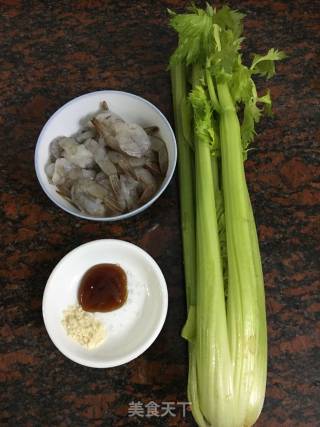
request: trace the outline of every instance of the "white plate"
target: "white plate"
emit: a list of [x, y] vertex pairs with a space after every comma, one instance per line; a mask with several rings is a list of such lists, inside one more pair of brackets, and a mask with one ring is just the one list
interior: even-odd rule
[[[68, 358], [80, 364], [91, 367], [102, 368], [117, 366], [130, 361], [142, 354], [154, 341], [162, 329], [167, 313], [168, 297], [165, 279], [159, 267], [152, 257], [143, 250], [135, 245], [121, 240], [108, 239], [93, 241], [80, 246], [67, 254], [57, 265], [52, 272], [48, 280], [44, 291], [42, 308], [45, 326], [50, 337], [57, 348]], [[102, 321], [106, 328], [107, 336], [105, 342], [95, 349], [87, 350], [67, 335], [61, 323], [63, 312], [69, 305], [77, 304], [77, 293], [82, 276], [90, 267], [102, 263], [117, 263], [127, 272], [128, 286], [128, 300], [120, 309], [107, 313], [94, 313], [95, 317]]]
[[[141, 212], [147, 208], [157, 200], [167, 187], [174, 173], [177, 157], [177, 149], [174, 133], [168, 121], [162, 113], [150, 102], [138, 96], [126, 92], [110, 90], [104, 90], [86, 94], [78, 97], [70, 101], [63, 106], [52, 115], [43, 128], [38, 139], [35, 152], [35, 168], [37, 177], [42, 188], [49, 198], [58, 206], [69, 213], [82, 218], [98, 221], [113, 221], [128, 218]], [[106, 101], [110, 109], [128, 122], [138, 124], [143, 127], [156, 126], [159, 128], [159, 134], [166, 144], [168, 152], [168, 170], [159, 190], [146, 204], [134, 210], [124, 214], [112, 217], [93, 217], [80, 211], [56, 192], [56, 187], [48, 181], [45, 171], [45, 167], [49, 158], [49, 147], [52, 140], [59, 136], [70, 136], [77, 132], [88, 120], [92, 115], [98, 111], [102, 101]]]

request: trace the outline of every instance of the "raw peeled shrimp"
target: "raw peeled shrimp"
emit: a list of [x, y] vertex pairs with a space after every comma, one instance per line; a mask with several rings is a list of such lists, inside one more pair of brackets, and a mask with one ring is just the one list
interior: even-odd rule
[[115, 150], [119, 150], [119, 146], [117, 141], [115, 137], [116, 135], [116, 129], [119, 123], [123, 123], [123, 120], [115, 114], [108, 110], [101, 113], [94, 117], [91, 121], [99, 136], [100, 136], [99, 141], [100, 145], [103, 140], [103, 144]]
[[88, 214], [95, 216], [104, 216], [106, 213], [106, 209], [101, 198], [97, 198], [95, 195], [91, 194], [90, 187], [89, 189], [84, 186], [83, 181], [78, 181], [72, 186], [71, 193], [71, 199], [74, 204], [82, 211]]
[[123, 119], [110, 111], [104, 101], [99, 113], [91, 116], [85, 127], [71, 137], [58, 137], [51, 144], [49, 150], [50, 155], [45, 171], [50, 183], [55, 185], [58, 193], [81, 210], [93, 216], [113, 216], [135, 209], [149, 200], [155, 193], [160, 186], [168, 166], [168, 155], [165, 143], [155, 135], [159, 130], [155, 125], [144, 129], [138, 125], [126, 123]]
[[150, 150], [144, 157], [137, 158], [128, 156], [124, 154], [110, 150], [108, 153], [109, 158], [113, 161], [114, 164], [118, 165], [123, 172], [128, 174], [135, 178], [134, 168], [141, 167], [146, 167], [152, 173], [156, 175], [160, 175], [161, 173], [159, 166], [156, 160], [150, 153], [154, 153]]
[[72, 181], [74, 181], [82, 178], [86, 178], [92, 180], [95, 178], [96, 174], [96, 173], [94, 170], [90, 169], [82, 169], [79, 167], [73, 167], [75, 168], [71, 169], [68, 175], [68, 178]]
[[50, 155], [51, 155], [53, 159], [57, 159], [61, 157], [62, 153], [62, 147], [61, 149], [59, 142], [65, 137], [57, 137], [50, 143], [49, 152], [50, 150]]
[[158, 156], [158, 160], [160, 168], [161, 174], [164, 175], [166, 174], [168, 167], [168, 154], [166, 146], [164, 142], [161, 138], [158, 137], [153, 135], [154, 136], [150, 136], [151, 145], [151, 149], [155, 152], [156, 152]]
[[134, 168], [131, 163], [131, 159], [138, 160], [143, 166], [143, 160], [141, 159], [131, 158], [128, 156], [122, 153], [110, 150], [108, 153], [108, 155], [111, 161], [120, 168], [123, 173], [127, 173], [133, 177], [135, 177]]
[[97, 142], [92, 139], [85, 142], [86, 148], [92, 153], [95, 161], [100, 168], [109, 178], [112, 187], [115, 193], [119, 193], [120, 189], [120, 184], [117, 169], [113, 163], [110, 159], [105, 149], [98, 144]]
[[52, 181], [52, 178], [54, 174], [55, 168], [55, 163], [47, 163], [45, 167], [45, 172], [48, 178]]
[[76, 134], [75, 139], [76, 139], [78, 143], [82, 143], [90, 138], [93, 138], [96, 134], [94, 127], [93, 129], [89, 129], [83, 130], [80, 132]]
[[74, 183], [71, 190], [71, 198], [74, 204], [81, 210], [91, 215], [96, 216], [104, 216], [107, 214], [112, 215], [116, 214], [120, 212], [119, 207], [113, 204], [113, 200], [110, 200], [110, 195], [105, 187], [99, 184], [94, 181], [86, 179], [82, 179]]
[[128, 161], [129, 165], [133, 168], [139, 167], [143, 167], [144, 166], [146, 162], [146, 158], [144, 157], [137, 158], [131, 157], [127, 159], [129, 160]]
[[154, 161], [147, 159], [145, 163], [145, 168], [146, 168], [154, 175], [161, 175], [162, 173], [161, 171], [158, 163]]
[[148, 126], [150, 127], [146, 127], [144, 128], [145, 132], [149, 135], [153, 135], [158, 132], [159, 132], [159, 127], [157, 126]]
[[153, 175], [146, 169], [141, 167], [135, 169], [135, 173], [138, 180], [142, 183], [143, 187], [143, 191], [140, 197], [139, 201], [140, 203], [144, 203], [150, 199], [153, 196], [157, 189], [157, 182]]
[[72, 163], [82, 168], [86, 168], [94, 166], [93, 156], [91, 152], [82, 144], [78, 144], [74, 138], [67, 137], [60, 140], [59, 143], [60, 146], [63, 150], [63, 154], [62, 152], [63, 157]]
[[108, 195], [104, 200], [105, 203], [107, 207], [108, 207], [115, 212], [119, 213], [126, 209], [126, 204], [121, 194], [121, 186], [119, 192], [115, 194], [111, 185], [110, 180], [107, 175], [103, 172], [99, 172], [96, 176], [95, 181], [102, 186], [107, 190]]
[[57, 185], [58, 186], [64, 184], [67, 178], [69, 172], [72, 170], [73, 166], [67, 159], [63, 158], [58, 158], [60, 159], [57, 159], [54, 165], [54, 171], [51, 179], [52, 179], [53, 184]]
[[69, 197], [71, 186], [72, 188], [73, 183], [80, 179], [84, 178], [88, 179], [93, 180], [96, 174], [94, 170], [88, 169], [83, 169], [70, 163], [69, 161], [63, 158], [59, 158], [54, 164], [47, 165], [46, 172], [48, 176], [48, 167], [54, 166], [53, 174], [51, 178], [53, 184], [57, 186], [59, 193], [65, 197]]
[[159, 151], [158, 154], [158, 159], [161, 173], [164, 177], [166, 175], [168, 168], [168, 153], [166, 148], [164, 144], [163, 145]]
[[123, 122], [125, 123], [119, 123], [117, 130], [116, 136], [118, 140], [120, 150], [125, 153], [133, 157], [141, 157], [149, 150], [150, 146], [150, 140], [148, 136], [141, 126], [134, 124], [130, 124]]
[[120, 184], [121, 188], [120, 195], [123, 199], [125, 202], [125, 207], [129, 210], [135, 209], [139, 204], [140, 183], [128, 175], [120, 175]]
[[106, 144], [113, 150], [120, 151], [133, 157], [141, 157], [150, 149], [150, 140], [147, 134], [142, 127], [136, 124], [131, 124], [124, 121], [117, 116], [107, 110], [106, 112], [100, 114], [93, 119], [92, 122], [100, 136], [104, 138]]
[[96, 174], [94, 170], [88, 169], [83, 169], [79, 167], [74, 165], [64, 158], [59, 158], [61, 159], [57, 159], [55, 163], [49, 165], [51, 170], [53, 164], [54, 168], [53, 173], [51, 178], [53, 183], [58, 186], [67, 184], [72, 182], [78, 179], [84, 178], [93, 179]]

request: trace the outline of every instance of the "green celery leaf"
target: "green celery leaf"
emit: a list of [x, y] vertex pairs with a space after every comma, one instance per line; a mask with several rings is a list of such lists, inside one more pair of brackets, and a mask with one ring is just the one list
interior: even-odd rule
[[210, 57], [208, 58], [211, 65], [211, 71], [215, 76], [217, 80], [225, 80], [229, 81], [232, 78], [234, 66], [238, 63], [239, 51], [243, 38], [241, 37], [242, 29], [242, 19], [244, 15], [236, 11], [233, 11], [227, 7], [224, 7], [213, 15], [213, 35], [215, 43], [215, 48]]
[[195, 133], [197, 137], [199, 143], [205, 143], [209, 144], [212, 155], [218, 150], [218, 143], [212, 121], [212, 108], [208, 98], [204, 89], [201, 85], [197, 85], [192, 91], [189, 96], [190, 101], [193, 108], [194, 113], [194, 117]]
[[227, 6], [223, 6], [214, 16], [214, 22], [219, 25], [222, 30], [231, 30], [233, 34], [235, 39], [238, 39], [242, 33], [243, 29], [243, 25], [242, 21], [245, 16], [246, 15], [236, 10], [232, 10]]
[[251, 78], [251, 72], [246, 66], [242, 64], [241, 59], [241, 55], [238, 56], [238, 61], [235, 65], [233, 69], [232, 79], [229, 84], [230, 91], [233, 99], [235, 103], [244, 102], [248, 102], [252, 95], [252, 87], [254, 83]]
[[256, 133], [255, 130], [255, 123], [259, 122], [261, 114], [261, 110], [257, 107], [256, 103], [257, 99], [252, 97], [249, 101], [245, 103], [243, 121], [241, 127], [241, 137], [244, 150], [246, 150], [248, 146], [253, 140]]
[[264, 111], [266, 115], [271, 116], [272, 114], [272, 102], [270, 92], [270, 90], [268, 90], [266, 94], [261, 97], [258, 98], [257, 101], [264, 104]]
[[180, 62], [184, 62], [188, 65], [198, 62], [204, 63], [208, 55], [213, 49], [213, 34], [212, 17], [205, 11], [201, 9], [193, 8], [194, 13], [182, 14], [171, 14], [170, 23], [171, 27], [179, 34], [179, 43], [177, 48], [170, 59], [170, 65], [172, 65]]
[[218, 53], [221, 59], [221, 66], [227, 74], [232, 74], [233, 68], [238, 59], [239, 53], [238, 53], [242, 39], [235, 38], [233, 33], [230, 29], [225, 31], [221, 32], [220, 36], [221, 46], [221, 52]]
[[253, 74], [258, 74], [262, 76], [266, 76], [269, 80], [275, 73], [275, 66], [274, 61], [282, 60], [282, 59], [286, 58], [286, 54], [284, 52], [271, 48], [266, 55], [262, 55], [256, 54], [254, 56], [252, 64], [250, 68]]
[[[241, 127], [241, 137], [244, 151], [247, 151], [247, 147], [253, 140], [256, 133], [255, 130], [255, 123], [259, 122], [262, 114], [264, 113], [268, 115], [272, 115], [272, 102], [269, 89], [266, 94], [260, 97], [257, 96], [255, 86], [253, 86], [252, 91], [252, 95], [250, 99], [246, 102], [244, 108], [244, 116], [243, 121]], [[260, 109], [257, 105], [258, 102], [264, 104], [264, 109]], [[252, 83], [254, 85], [253, 80]]]

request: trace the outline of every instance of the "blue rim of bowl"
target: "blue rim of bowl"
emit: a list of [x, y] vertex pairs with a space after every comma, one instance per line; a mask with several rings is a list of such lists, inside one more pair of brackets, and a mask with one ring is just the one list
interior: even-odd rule
[[[81, 95], [69, 101], [59, 108], [46, 122], [41, 131], [37, 140], [35, 151], [34, 160], [36, 175], [41, 187], [49, 199], [56, 205], [66, 212], [79, 218], [95, 221], [104, 222], [112, 222], [127, 219], [142, 212], [152, 205], [162, 194], [164, 192], [171, 181], [176, 168], [177, 158], [177, 145], [174, 132], [168, 120], [160, 110], [153, 104], [149, 101], [137, 95], [125, 91], [109, 90], [100, 90]], [[171, 172], [165, 179], [166, 182], [163, 186], [147, 203], [132, 211], [112, 217], [96, 217], [83, 214], [80, 212], [74, 212], [67, 207], [63, 206], [60, 202], [53, 199], [47, 190], [45, 185], [40, 178], [40, 166], [38, 161], [37, 161], [40, 144], [42, 137], [46, 129], [58, 113], [60, 113], [71, 104], [80, 99], [99, 94], [103, 94], [104, 93], [109, 94], [113, 93], [118, 94], [123, 94], [139, 100], [145, 103], [158, 113], [167, 126], [171, 134], [174, 144], [174, 153], [173, 166]]]
[[[164, 325], [168, 311], [168, 290], [166, 280], [159, 265], [151, 255], [143, 249], [133, 243], [120, 239], [98, 239], [80, 245], [73, 249], [63, 256], [53, 269], [48, 278], [43, 292], [42, 303], [42, 314], [45, 327], [49, 337], [59, 352], [72, 361], [81, 365], [93, 368], [110, 368], [122, 365], [130, 362], [140, 356], [151, 347], [159, 335]], [[47, 317], [45, 308], [47, 305], [47, 301], [48, 285], [51, 278], [65, 260], [65, 259], [86, 246], [91, 246], [102, 242], [106, 242], [110, 243], [114, 242], [127, 245], [132, 247], [136, 250], [144, 255], [163, 280], [163, 283], [160, 283], [163, 305], [159, 319], [153, 334], [129, 356], [124, 356], [117, 359], [115, 363], [110, 364], [106, 363], [92, 363], [90, 360], [75, 356], [73, 353], [61, 348], [49, 329], [46, 321]]]

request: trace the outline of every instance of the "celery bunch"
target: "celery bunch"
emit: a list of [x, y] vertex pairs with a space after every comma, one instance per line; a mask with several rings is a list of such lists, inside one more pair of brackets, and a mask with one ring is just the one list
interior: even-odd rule
[[240, 427], [253, 425], [261, 412], [264, 400], [267, 368], [267, 335], [263, 276], [256, 229], [244, 173], [244, 163], [249, 145], [255, 134], [255, 126], [262, 114], [271, 112], [271, 100], [269, 92], [259, 97], [252, 76], [256, 74], [270, 78], [275, 72], [274, 62], [285, 57], [283, 53], [273, 49], [263, 56], [255, 55], [250, 68], [243, 64], [239, 51], [242, 40], [242, 20], [244, 15], [227, 7], [217, 10], [208, 5], [205, 10], [193, 7], [185, 14], [170, 13], [170, 25], [177, 31], [179, 38], [178, 46], [171, 58], [170, 64], [176, 131], [178, 142], [181, 213], [188, 315], [182, 334], [189, 341], [189, 365], [188, 396], [192, 404], [192, 412], [199, 426], [226, 427]]

